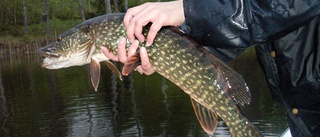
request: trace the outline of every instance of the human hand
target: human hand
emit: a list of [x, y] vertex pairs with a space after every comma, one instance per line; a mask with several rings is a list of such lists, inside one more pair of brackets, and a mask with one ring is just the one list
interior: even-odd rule
[[[139, 43], [136, 39], [130, 46], [128, 50], [128, 54], [126, 51], [126, 40], [125, 38], [121, 38], [119, 41], [117, 50], [118, 54], [118, 56], [117, 56], [110, 52], [107, 48], [103, 47], [101, 48], [105, 56], [114, 61], [119, 61], [123, 63], [125, 63], [126, 62], [128, 57], [132, 56], [136, 51], [138, 47]], [[141, 47], [140, 50], [141, 65], [139, 65], [136, 69], [139, 73], [143, 74], [150, 75], [156, 71], [153, 69], [146, 51], [145, 47]]]
[[146, 46], [150, 46], [152, 44], [155, 37], [157, 33], [161, 28], [163, 26], [178, 26], [182, 25], [185, 20], [182, 0], [166, 2], [147, 3], [128, 9], [127, 13], [125, 14], [124, 19], [123, 21], [127, 29], [127, 32], [126, 32], [128, 39], [131, 43], [137, 38], [140, 42], [144, 42], [145, 38], [142, 33], [142, 28], [150, 22], [152, 22], [152, 24], [148, 33], [146, 41]]

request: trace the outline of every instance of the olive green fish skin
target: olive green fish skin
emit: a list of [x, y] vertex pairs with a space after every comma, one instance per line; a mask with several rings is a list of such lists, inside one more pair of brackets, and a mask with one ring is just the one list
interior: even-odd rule
[[190, 46], [191, 41], [169, 30], [163, 30], [157, 35], [161, 35], [155, 39], [153, 46], [147, 49], [152, 64], [155, 70], [160, 74], [173, 82], [188, 94], [195, 100], [204, 106], [213, 109], [223, 120], [230, 128], [230, 133], [234, 136], [260, 136], [259, 132], [251, 124], [248, 120], [241, 115], [237, 107], [231, 98], [223, 94], [227, 94], [222, 83], [226, 83], [226, 79], [222, 79], [225, 77], [220, 77], [218, 69], [212, 66], [211, 62], [202, 56], [201, 49], [198, 49], [198, 46]]
[[[160, 30], [157, 35], [152, 46], [146, 48], [151, 62], [156, 72], [173, 82], [189, 95], [196, 101], [207, 108], [216, 112], [229, 127], [232, 136], [246, 137], [249, 136], [260, 136], [259, 132], [246, 118], [242, 116], [236, 105], [234, 100], [229, 96], [226, 90], [228, 86], [228, 79], [222, 76], [221, 70], [213, 65], [211, 60], [205, 57], [203, 49], [192, 40], [183, 34], [178, 32], [172, 28], [166, 28]], [[121, 37], [125, 37], [126, 32], [122, 22], [123, 18], [123, 14], [116, 14], [114, 15], [107, 15], [96, 18], [92, 20], [87, 20], [74, 28], [87, 28], [86, 36], [83, 36], [83, 31], [74, 30], [67, 33], [74, 33], [73, 36], [66, 38], [62, 33], [62, 39], [67, 39], [64, 41], [69, 41], [66, 45], [74, 48], [64, 48], [63, 51], [75, 49], [77, 43], [93, 43], [93, 48], [98, 49], [92, 53], [85, 53], [88, 54], [92, 54], [92, 56], [100, 56], [101, 51], [97, 50], [103, 45], [116, 55], [118, 42]], [[104, 60], [106, 58], [99, 57], [100, 61]], [[81, 50], [85, 48], [81, 46]], [[84, 61], [87, 58], [83, 58]]]

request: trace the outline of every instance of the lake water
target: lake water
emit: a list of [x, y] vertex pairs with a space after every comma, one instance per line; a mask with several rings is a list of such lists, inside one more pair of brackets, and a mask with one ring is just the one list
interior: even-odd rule
[[[74, 136], [94, 136], [92, 137], [104, 136], [207, 136], [197, 121], [190, 102], [189, 96], [171, 82], [156, 74], [149, 76], [141, 75], [136, 72], [126, 77], [121, 81], [102, 64], [102, 74], [98, 92], [94, 91], [89, 80], [88, 69], [88, 65], [58, 70], [49, 70], [38, 67], [43, 58], [37, 55], [27, 55], [25, 56], [0, 56], [0, 136], [8, 136], [12, 137], [27, 136], [51, 136], [55, 137]], [[275, 103], [271, 96], [253, 51], [253, 50], [247, 52], [231, 64], [246, 80], [251, 90], [252, 96], [252, 104], [243, 107], [243, 114], [259, 128], [264, 136], [279, 136], [287, 127], [286, 115], [282, 107]], [[228, 128], [221, 119], [214, 136], [230, 136]], [[120, 68], [122, 64], [117, 64]]]

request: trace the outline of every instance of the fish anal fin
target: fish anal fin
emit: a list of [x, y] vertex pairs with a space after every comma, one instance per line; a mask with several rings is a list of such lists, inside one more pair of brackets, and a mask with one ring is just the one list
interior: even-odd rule
[[107, 60], [106, 62], [105, 60], [106, 65], [115, 73], [118, 78], [122, 81], [122, 76], [120, 72], [116, 66], [111, 62]]
[[213, 135], [218, 124], [218, 115], [211, 109], [209, 109], [205, 107], [199, 103], [195, 100], [190, 97], [194, 111], [199, 122], [201, 126], [206, 133], [210, 135]]
[[140, 54], [141, 53], [137, 52], [135, 53], [126, 60], [128, 61], [126, 61], [122, 70], [122, 74], [126, 76], [134, 70], [135, 68], [141, 64]]
[[100, 78], [100, 71], [101, 69], [99, 61], [97, 58], [92, 57], [91, 59], [90, 66], [90, 74], [92, 86], [93, 86], [95, 90], [96, 92], [99, 84]]

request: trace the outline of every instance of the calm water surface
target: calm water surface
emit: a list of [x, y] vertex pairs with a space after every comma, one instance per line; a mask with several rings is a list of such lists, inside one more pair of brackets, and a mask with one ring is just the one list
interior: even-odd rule
[[[190, 101], [189, 96], [171, 82], [156, 74], [149, 76], [140, 75], [136, 72], [120, 81], [102, 64], [102, 75], [99, 87], [98, 92], [94, 91], [89, 80], [88, 70], [88, 66], [75, 67], [58, 70], [48, 70], [39, 67], [39, 63], [43, 60], [37, 55], [30, 55], [28, 56], [0, 56], [0, 136], [24, 137], [29, 136], [52, 136], [56, 137], [71, 136], [158, 136], [207, 136], [200, 126], [193, 111]], [[278, 136], [287, 128], [285, 112], [281, 107], [273, 101], [254, 55], [254, 51], [248, 51], [231, 64], [238, 72], [242, 74], [250, 88], [253, 96], [252, 103], [243, 108], [244, 115], [258, 127], [264, 136]], [[230, 136], [227, 126], [220, 120], [215, 136]]]

